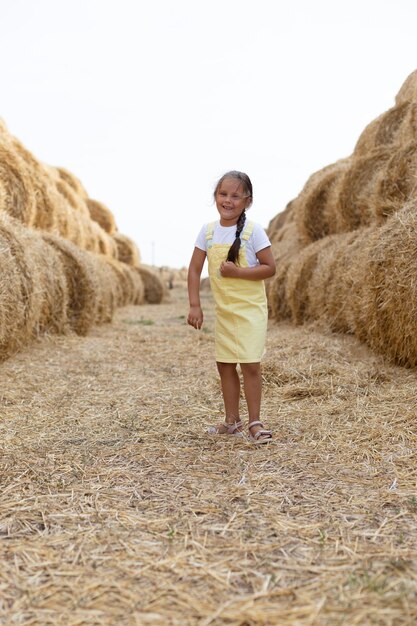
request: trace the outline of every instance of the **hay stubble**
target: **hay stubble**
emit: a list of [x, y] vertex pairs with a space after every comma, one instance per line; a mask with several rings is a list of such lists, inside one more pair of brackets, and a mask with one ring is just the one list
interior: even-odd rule
[[245, 439], [209, 438], [204, 427], [221, 419], [221, 399], [213, 359], [213, 313], [210, 293], [203, 294], [207, 330], [198, 333], [185, 325], [186, 294], [177, 288], [170, 303], [118, 309], [113, 325], [94, 328], [87, 337], [48, 337], [3, 364], [0, 369], [2, 414], [1, 422], [0, 575], [0, 623], [41, 625], [148, 624], [186, 626], [324, 624], [413, 624], [417, 617], [416, 521], [417, 515], [415, 452], [415, 371], [388, 365], [349, 336], [324, 336], [312, 328], [275, 324], [270, 327], [264, 369], [264, 414], [275, 435], [273, 443], [258, 450]]

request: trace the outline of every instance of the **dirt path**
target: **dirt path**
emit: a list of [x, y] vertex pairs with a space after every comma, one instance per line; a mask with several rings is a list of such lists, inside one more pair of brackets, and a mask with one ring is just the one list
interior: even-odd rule
[[264, 370], [264, 414], [275, 435], [274, 443], [257, 449], [245, 439], [209, 438], [204, 427], [222, 419], [222, 404], [213, 358], [213, 314], [210, 296], [205, 294], [206, 328], [200, 334], [185, 325], [186, 293], [176, 288], [170, 302], [159, 306], [128, 307], [119, 311], [113, 324], [97, 328], [87, 337], [46, 338], [1, 365], [0, 624], [61, 625], [229, 625], [236, 626], [337, 624], [414, 624], [417, 620], [417, 497], [415, 393], [416, 372], [390, 366], [348, 337], [339, 337], [285, 325], [270, 327]]

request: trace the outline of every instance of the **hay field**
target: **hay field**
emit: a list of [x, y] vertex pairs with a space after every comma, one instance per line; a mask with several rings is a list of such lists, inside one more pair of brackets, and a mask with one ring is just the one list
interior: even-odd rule
[[417, 505], [416, 470], [415, 371], [388, 364], [350, 336], [319, 333], [312, 324], [298, 327], [276, 322], [269, 329], [264, 367], [264, 415], [276, 438], [269, 446], [255, 447], [246, 439], [210, 438], [203, 429], [222, 418], [221, 398], [213, 357], [213, 311], [210, 292], [202, 292], [207, 329], [199, 333], [186, 326], [187, 300], [184, 288], [172, 289], [170, 302], [117, 309], [113, 324], [93, 328], [88, 336], [48, 336], [1, 364], [0, 625], [62, 626], [107, 625], [224, 626], [415, 624], [417, 620]]

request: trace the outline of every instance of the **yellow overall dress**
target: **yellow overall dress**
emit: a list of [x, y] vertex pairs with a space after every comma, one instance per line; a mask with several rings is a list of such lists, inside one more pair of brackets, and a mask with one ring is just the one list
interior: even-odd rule
[[[211, 287], [215, 302], [216, 317], [215, 332], [215, 350], [217, 362], [232, 363], [251, 363], [260, 362], [264, 352], [268, 314], [264, 280], [250, 280], [220, 276], [220, 268], [222, 262], [226, 260], [230, 244], [213, 244], [213, 235], [215, 223], [210, 223], [207, 228], [206, 234], [208, 266]], [[247, 222], [241, 236], [241, 247], [239, 253], [239, 266], [248, 267], [246, 255], [246, 244], [253, 230], [254, 222]]]

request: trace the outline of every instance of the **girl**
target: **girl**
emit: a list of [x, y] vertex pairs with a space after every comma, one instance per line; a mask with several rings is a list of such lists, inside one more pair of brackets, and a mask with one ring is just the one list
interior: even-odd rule
[[225, 409], [225, 423], [211, 428], [210, 433], [235, 435], [241, 433], [242, 425], [239, 414], [240, 381], [236, 365], [240, 364], [249, 416], [249, 436], [255, 443], [267, 443], [272, 437], [271, 431], [265, 430], [260, 420], [261, 390], [261, 376], [260, 361], [264, 351], [267, 322], [267, 305], [263, 280], [275, 274], [275, 264], [269, 239], [260, 226], [246, 220], [246, 211], [253, 202], [252, 184], [248, 176], [242, 172], [232, 171], [222, 175], [215, 188], [214, 197], [220, 217], [218, 222], [203, 226], [196, 241], [188, 272], [188, 288], [190, 307], [187, 323], [199, 330], [204, 322], [200, 301], [200, 278], [206, 255], [208, 259], [210, 282], [215, 301], [216, 318], [215, 339], [216, 362], [220, 377]]

